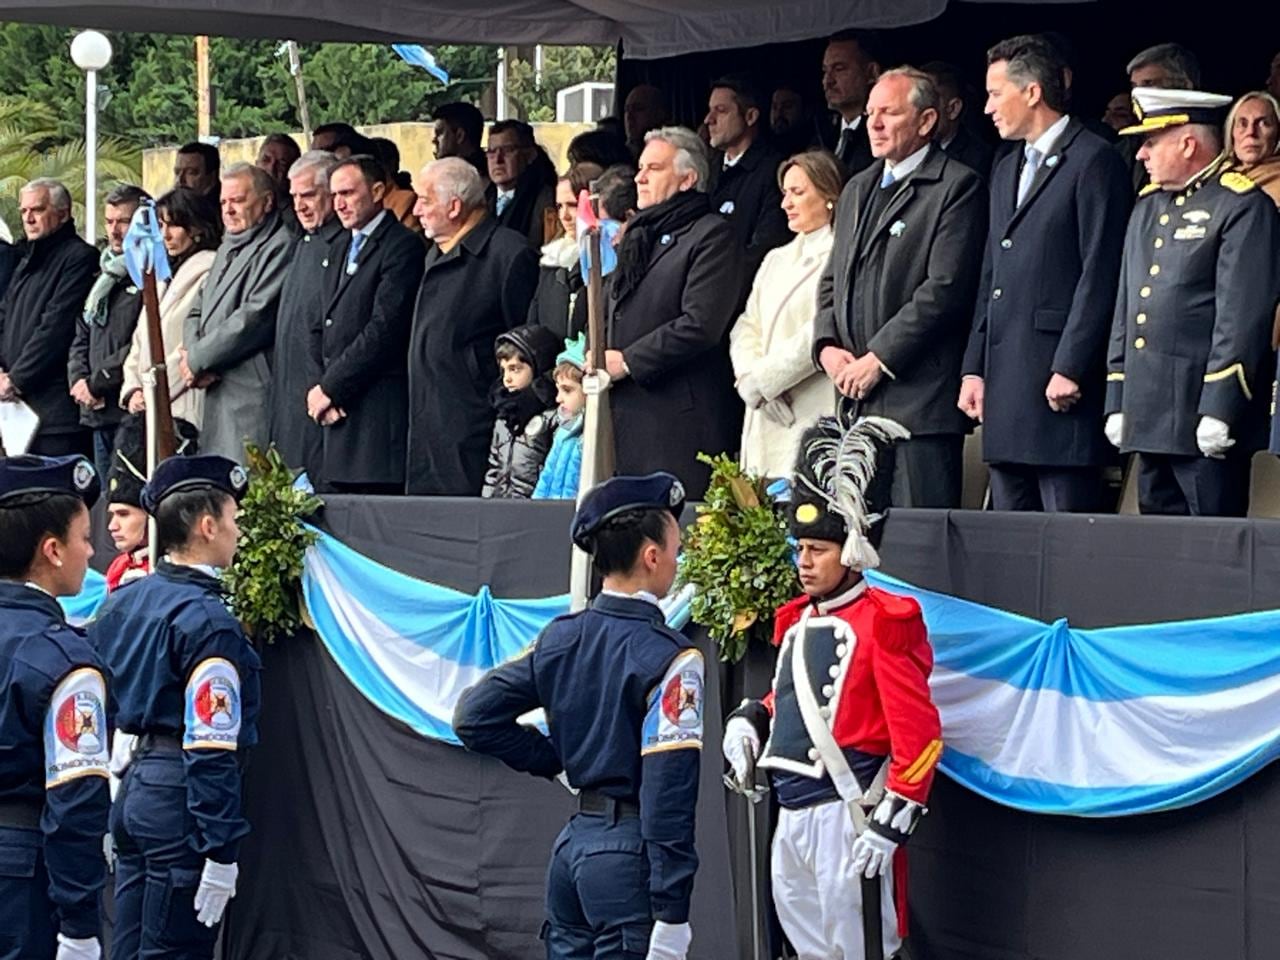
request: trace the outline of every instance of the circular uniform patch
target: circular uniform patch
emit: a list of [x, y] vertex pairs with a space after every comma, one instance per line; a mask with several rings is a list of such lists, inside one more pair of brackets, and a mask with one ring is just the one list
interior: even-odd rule
[[88, 490], [92, 484], [96, 475], [93, 467], [88, 460], [82, 459], [76, 463], [73, 472], [73, 482], [77, 491], [82, 493]]

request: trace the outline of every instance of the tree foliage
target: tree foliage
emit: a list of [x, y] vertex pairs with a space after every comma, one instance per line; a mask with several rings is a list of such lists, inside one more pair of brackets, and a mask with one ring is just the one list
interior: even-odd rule
[[616, 66], [616, 51], [611, 47], [570, 46], [566, 47], [544, 47], [541, 81], [539, 85], [534, 63], [524, 60], [514, 60], [508, 67], [508, 94], [521, 117], [532, 122], [555, 121], [556, 91], [586, 81], [612, 82]]

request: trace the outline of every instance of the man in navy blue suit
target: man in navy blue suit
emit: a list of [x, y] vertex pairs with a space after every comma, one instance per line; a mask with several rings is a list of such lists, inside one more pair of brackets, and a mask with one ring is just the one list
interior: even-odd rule
[[1001, 510], [1089, 511], [1101, 507], [1101, 468], [1108, 455], [1103, 429], [1106, 348], [1132, 191], [1123, 163], [1113, 147], [1067, 113], [1063, 59], [1054, 46], [1040, 37], [1024, 36], [1005, 40], [988, 51], [987, 110], [1003, 140], [1022, 142], [994, 165], [990, 182], [990, 221], [973, 327], [962, 369], [959, 406], [968, 416], [983, 423], [983, 455], [989, 465], [992, 507]]

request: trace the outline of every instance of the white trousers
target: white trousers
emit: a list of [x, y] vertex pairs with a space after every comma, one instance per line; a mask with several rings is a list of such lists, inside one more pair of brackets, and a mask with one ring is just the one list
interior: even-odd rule
[[[853, 870], [851, 850], [857, 833], [845, 802], [834, 801], [799, 810], [782, 809], [773, 842], [771, 870], [775, 907], [784, 931], [801, 960], [863, 960], [864, 954], [860, 876]], [[885, 958], [891, 958], [900, 947], [891, 863], [888, 871], [881, 878], [881, 910]]]

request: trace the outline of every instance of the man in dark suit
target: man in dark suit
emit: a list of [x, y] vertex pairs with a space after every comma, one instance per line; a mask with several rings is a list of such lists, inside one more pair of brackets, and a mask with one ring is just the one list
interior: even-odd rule
[[536, 143], [532, 127], [523, 121], [505, 120], [491, 125], [486, 152], [490, 180], [495, 188], [490, 200], [490, 212], [496, 215], [498, 224], [522, 234], [534, 250], [539, 250], [546, 241], [548, 210], [554, 215], [556, 175], [550, 160]]
[[308, 415], [307, 394], [320, 377], [320, 368], [310, 363], [311, 320], [322, 311], [323, 281], [332, 245], [343, 232], [341, 223], [334, 214], [332, 197], [329, 192], [329, 172], [338, 161], [330, 152], [310, 150], [292, 165], [288, 175], [291, 203], [303, 235], [295, 241], [283, 285], [276, 321], [269, 409], [269, 437], [289, 467], [305, 469], [313, 479], [321, 476], [322, 427]]
[[873, 159], [863, 118], [869, 92], [879, 75], [881, 66], [869, 35], [854, 31], [843, 31], [831, 37], [824, 53], [822, 65], [822, 84], [828, 108], [836, 114], [836, 124], [831, 133], [830, 147], [851, 177], [872, 164]]
[[734, 240], [733, 227], [713, 210], [706, 193], [708, 163], [703, 145], [694, 132], [677, 126], [649, 131], [636, 178], [639, 212], [627, 225], [607, 303], [606, 369], [613, 381], [611, 408], [616, 444], [616, 471], [620, 474], [644, 474], [663, 469], [680, 478], [692, 500], [703, 497], [711, 471], [696, 455], [733, 452], [740, 436], [742, 408], [734, 390], [724, 335], [736, 314], [737, 296], [743, 282], [743, 262]]
[[1054, 48], [1039, 38], [1023, 36], [999, 43], [988, 52], [987, 108], [1002, 139], [1023, 144], [997, 161], [991, 176], [990, 221], [972, 333], [963, 363], [959, 406], [968, 416], [983, 423], [983, 458], [990, 464], [991, 506], [1001, 510], [1089, 511], [1100, 508], [1102, 466], [1109, 455], [1102, 424], [1106, 345], [1131, 194], [1123, 164], [1112, 146], [1065, 113], [1064, 63]]
[[977, 172], [986, 180], [989, 176], [994, 157], [994, 148], [971, 129], [966, 102], [966, 87], [958, 70], [954, 65], [941, 61], [932, 61], [920, 69], [931, 78], [938, 92], [939, 102], [939, 119], [934, 139], [938, 146], [950, 156]]
[[[1201, 74], [1198, 58], [1188, 49], [1177, 43], [1161, 43], [1144, 49], [1131, 59], [1126, 68], [1131, 90], [1139, 88], [1180, 89], [1185, 90], [1199, 89]], [[1114, 147], [1122, 157], [1129, 171], [1134, 193], [1139, 193], [1150, 181], [1145, 166], [1137, 157], [1137, 151], [1143, 145], [1140, 137], [1121, 137]]]
[[781, 204], [781, 194], [777, 177], [778, 166], [784, 158], [764, 137], [765, 117], [751, 80], [744, 75], [731, 75], [713, 83], [705, 122], [713, 149], [723, 152], [723, 165], [711, 194], [711, 206], [735, 227], [740, 247], [746, 251], [744, 302], [752, 279], [768, 251], [787, 242], [791, 236]]
[[424, 264], [421, 240], [383, 207], [386, 173], [379, 162], [370, 156], [355, 156], [334, 166], [328, 183], [336, 215], [347, 233], [335, 240], [326, 259], [320, 308], [310, 323], [310, 362], [320, 370], [320, 378], [307, 395], [307, 414], [324, 428], [318, 489], [396, 495], [404, 490], [408, 412], [406, 353], [414, 303]]
[[92, 453], [91, 434], [81, 426], [77, 403], [68, 395], [66, 375], [69, 353], [88, 292], [93, 285], [99, 258], [94, 248], [76, 236], [70, 192], [59, 182], [43, 178], [30, 181], [18, 194], [25, 244], [19, 248], [21, 256], [0, 306], [0, 401], [22, 400], [39, 416], [39, 426], [27, 452], [47, 456]]
[[856, 404], [858, 414], [888, 417], [904, 425], [913, 435], [895, 446], [891, 504], [903, 507], [959, 508], [961, 499], [962, 447], [969, 423], [953, 404], [954, 387], [968, 335], [987, 216], [986, 191], [979, 176], [931, 143], [939, 112], [939, 96], [928, 75], [907, 67], [885, 72], [870, 93], [867, 119], [871, 148], [880, 161], [852, 179], [842, 192], [835, 218], [836, 235], [829, 262], [819, 282], [814, 354], [847, 403]]
[[430, 162], [415, 179], [416, 212], [431, 243], [418, 292], [409, 343], [409, 408], [407, 492], [414, 495], [479, 496], [483, 483], [495, 415], [487, 394], [499, 374], [493, 345], [497, 335], [524, 323], [538, 281], [538, 258], [522, 235], [500, 225], [486, 211], [483, 182], [468, 161], [455, 157]]
[[1280, 251], [1280, 220], [1270, 199], [1249, 178], [1237, 172], [1221, 172], [1222, 124], [1232, 98], [1195, 91], [1139, 88], [1134, 92], [1142, 122], [1121, 132], [1143, 141], [1138, 153], [1154, 183], [1144, 190], [1130, 219], [1110, 343], [1107, 384], [1107, 437], [1123, 451], [1136, 453], [1139, 509], [1145, 514], [1245, 516], [1252, 454], [1264, 445], [1275, 363], [1269, 340], [1280, 286], [1275, 267]]

